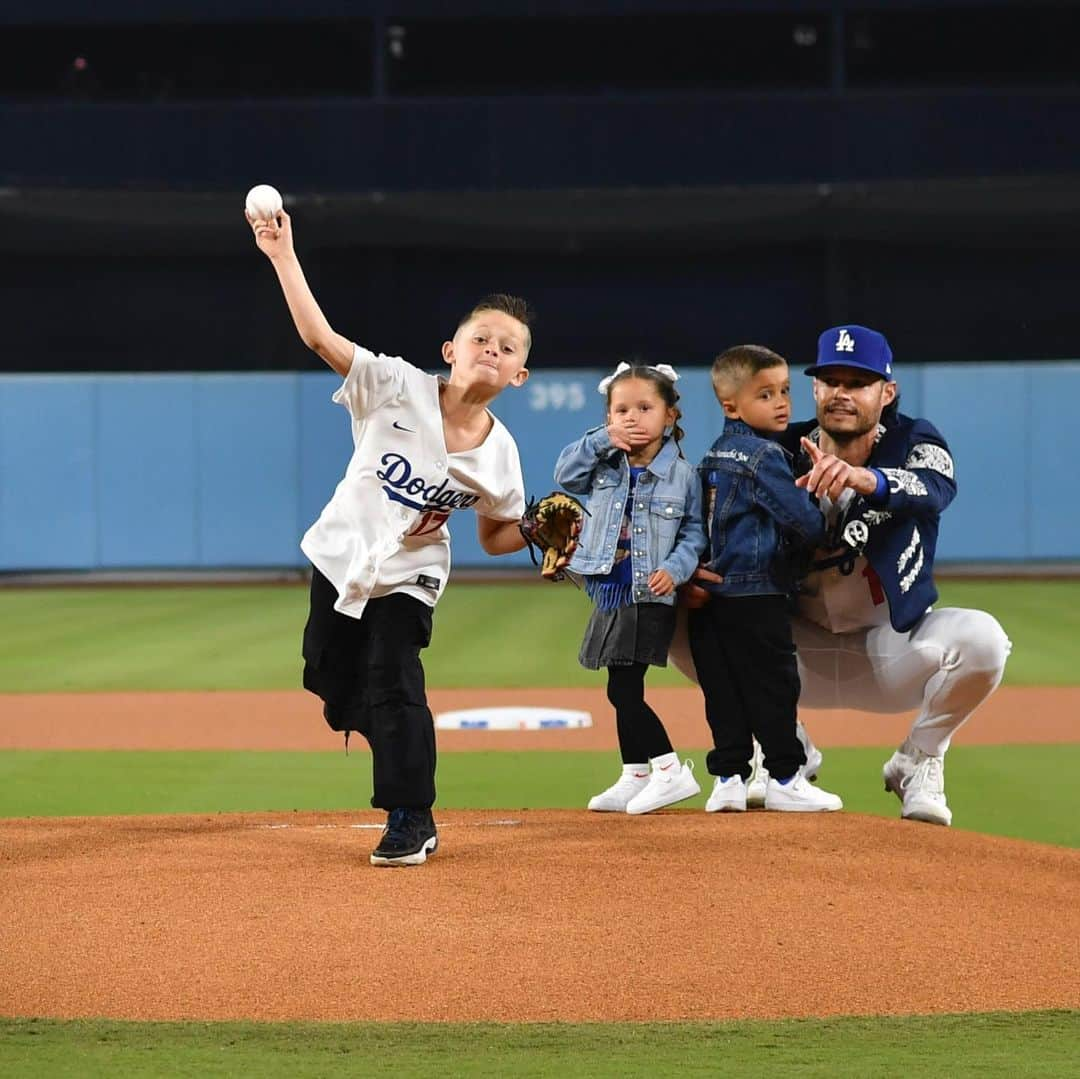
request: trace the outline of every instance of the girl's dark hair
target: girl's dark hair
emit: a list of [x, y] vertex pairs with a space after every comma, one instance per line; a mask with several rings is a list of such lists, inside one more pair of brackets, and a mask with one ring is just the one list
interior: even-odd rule
[[[630, 360], [631, 366], [614, 377], [607, 387], [606, 394], [606, 408], [610, 407], [612, 389], [616, 384], [629, 379], [639, 379], [650, 382], [656, 387], [658, 394], [668, 407], [674, 410], [675, 420], [671, 434], [678, 445], [685, 434], [678, 422], [683, 413], [677, 404], [680, 397], [672, 381], [654, 367], [646, 365], [637, 360]], [[678, 449], [682, 454], [681, 444]]]

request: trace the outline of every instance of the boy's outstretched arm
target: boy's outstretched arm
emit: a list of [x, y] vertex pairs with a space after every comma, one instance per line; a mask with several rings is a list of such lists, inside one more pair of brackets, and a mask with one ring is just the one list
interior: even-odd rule
[[334, 370], [344, 378], [351, 366], [354, 353], [353, 343], [333, 330], [317, 303], [304, 275], [293, 246], [291, 219], [283, 209], [278, 216], [278, 220], [248, 219], [254, 231], [257, 246], [270, 260], [277, 275], [296, 328], [305, 345], [314, 351]]
[[513, 553], [524, 548], [526, 543], [517, 521], [503, 521], [477, 515], [478, 538], [482, 547], [487, 554], [494, 556]]

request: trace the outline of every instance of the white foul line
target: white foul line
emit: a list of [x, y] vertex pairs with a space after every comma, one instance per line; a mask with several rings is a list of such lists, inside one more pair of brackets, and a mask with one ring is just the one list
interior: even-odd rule
[[[375, 823], [360, 823], [343, 825], [331, 824], [296, 825], [288, 823], [273, 823], [269, 824], [255, 824], [250, 827], [260, 830], [282, 830], [286, 829], [301, 830], [332, 830], [340, 828], [358, 830], [383, 830], [385, 824]], [[520, 826], [523, 821], [515, 819], [494, 819], [496, 820], [471, 822], [450, 821], [442, 822], [436, 821], [436, 826], [440, 829], [457, 826], [466, 827], [507, 827]]]

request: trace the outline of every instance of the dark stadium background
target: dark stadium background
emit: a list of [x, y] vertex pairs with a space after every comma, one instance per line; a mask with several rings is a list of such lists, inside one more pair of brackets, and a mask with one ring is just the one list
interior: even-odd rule
[[244, 192], [257, 181], [278, 185], [296, 216], [298, 245], [320, 300], [343, 332], [421, 362], [464, 306], [491, 288], [527, 295], [539, 311], [537, 366], [601, 366], [631, 352], [655, 361], [705, 365], [720, 345], [749, 338], [802, 358], [822, 327], [850, 318], [886, 328], [898, 355], [921, 362], [1075, 358], [1075, 252], [1080, 233], [1080, 11], [1076, 4], [857, 0], [721, 2], [389, 2], [330, 0], [137, 2], [133, 0], [5, 0], [0, 18], [0, 372], [310, 370], [263, 260], [254, 252], [241, 217]]

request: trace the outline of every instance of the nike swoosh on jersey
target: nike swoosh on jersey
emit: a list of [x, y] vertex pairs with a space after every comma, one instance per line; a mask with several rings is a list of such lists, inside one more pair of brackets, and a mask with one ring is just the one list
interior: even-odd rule
[[415, 433], [414, 429], [410, 429], [401, 425], [397, 421], [393, 421], [392, 426], [396, 429], [406, 432], [411, 433]]

